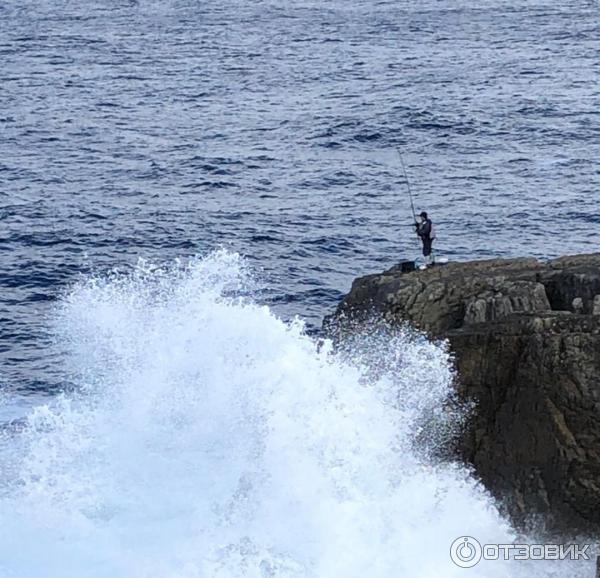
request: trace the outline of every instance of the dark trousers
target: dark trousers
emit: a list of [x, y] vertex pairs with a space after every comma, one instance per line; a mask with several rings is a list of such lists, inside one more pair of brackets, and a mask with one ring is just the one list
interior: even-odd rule
[[426, 257], [430, 256], [432, 251], [432, 246], [433, 240], [431, 239], [427, 239], [423, 238], [422, 240], [423, 244], [423, 255]]

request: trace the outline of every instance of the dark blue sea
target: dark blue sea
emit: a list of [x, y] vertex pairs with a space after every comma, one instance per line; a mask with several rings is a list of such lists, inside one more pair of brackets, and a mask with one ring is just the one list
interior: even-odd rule
[[224, 247], [244, 255], [263, 283], [261, 299], [286, 319], [298, 314], [315, 328], [348, 289], [353, 278], [418, 255], [406, 185], [396, 149], [402, 150], [418, 210], [428, 209], [438, 229], [437, 253], [453, 260], [522, 255], [544, 257], [597, 250], [600, 240], [600, 5], [594, 1], [349, 1], [293, 2], [107, 1], [95, 2], [4, 0], [0, 5], [0, 347], [3, 387], [24, 392], [50, 388], [62, 381], [48, 352], [46, 313], [61, 292], [82, 274], [132, 267], [140, 257], [159, 264]]
[[[517, 536], [470, 472], [458, 466], [435, 464], [415, 448], [415, 434], [444, 404], [452, 394], [453, 374], [444, 348], [406, 335], [358, 348], [354, 358], [338, 358], [311, 338], [357, 276], [380, 271], [419, 253], [400, 155], [404, 158], [417, 212], [427, 209], [437, 228], [436, 254], [454, 260], [517, 256], [547, 257], [600, 250], [600, 4], [594, 0], [421, 0], [223, 0], [0, 0], [0, 576], [14, 578], [269, 578], [402, 578], [463, 576], [448, 554], [452, 541], [465, 533], [488, 543], [511, 543]], [[545, 563], [508, 565], [488, 563], [478, 577], [564, 577], [564, 568]], [[570, 566], [569, 576], [591, 576], [592, 568]], [[385, 357], [385, 372], [362, 373]]]

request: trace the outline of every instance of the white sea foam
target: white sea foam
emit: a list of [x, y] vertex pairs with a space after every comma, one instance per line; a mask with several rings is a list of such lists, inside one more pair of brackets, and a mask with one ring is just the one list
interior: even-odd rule
[[203, 259], [161, 270], [142, 264], [133, 275], [93, 279], [80, 284], [64, 299], [56, 318], [61, 340], [70, 351], [69, 369], [77, 383], [76, 390], [32, 411], [23, 430], [8, 433], [0, 455], [5, 472], [0, 497], [0, 576], [13, 578], [252, 578], [281, 577], [348, 578], [564, 576], [565, 566], [542, 563], [486, 562], [469, 571], [456, 567], [449, 558], [450, 545], [458, 536], [471, 535], [486, 543], [510, 542], [515, 536], [483, 489], [462, 466], [434, 464], [419, 440], [438, 427], [447, 432], [448, 412], [443, 409], [452, 391], [452, 375], [446, 350], [408, 332], [356, 341], [351, 356], [333, 353], [327, 343], [318, 345], [303, 333], [301, 322], [285, 324], [264, 307], [238, 296], [252, 283], [237, 255], [219, 252]]

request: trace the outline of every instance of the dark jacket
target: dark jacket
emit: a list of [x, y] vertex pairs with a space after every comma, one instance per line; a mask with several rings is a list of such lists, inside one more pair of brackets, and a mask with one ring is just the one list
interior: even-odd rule
[[432, 223], [431, 219], [427, 219], [419, 224], [418, 222], [416, 225], [416, 231], [419, 237], [424, 241], [428, 241], [431, 239]]

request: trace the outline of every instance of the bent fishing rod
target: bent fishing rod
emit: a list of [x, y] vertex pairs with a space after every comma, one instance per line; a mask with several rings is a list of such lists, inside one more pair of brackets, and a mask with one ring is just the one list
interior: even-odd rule
[[[416, 216], [416, 214], [412, 192], [407, 172], [402, 153], [401, 152], [400, 147], [396, 147], [396, 150], [400, 159], [401, 164], [407, 186], [410, 202], [413, 219], [414, 223], [413, 226], [418, 226], [418, 222]], [[415, 240], [418, 246], [418, 241], [416, 238]]]
[[399, 147], [396, 147], [396, 150], [399, 156], [404, 175], [407, 186], [411, 207], [414, 222], [417, 223], [416, 214], [413, 198], [412, 192], [405, 165], [401, 151]]

